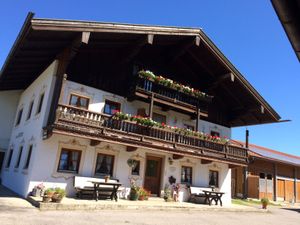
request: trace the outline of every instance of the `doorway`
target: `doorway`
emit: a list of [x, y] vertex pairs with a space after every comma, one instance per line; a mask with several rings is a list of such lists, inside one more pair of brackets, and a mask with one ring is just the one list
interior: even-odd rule
[[161, 176], [162, 158], [154, 156], [147, 156], [146, 159], [146, 166], [144, 184], [144, 188], [151, 192], [151, 194], [158, 196], [160, 196], [160, 188]]

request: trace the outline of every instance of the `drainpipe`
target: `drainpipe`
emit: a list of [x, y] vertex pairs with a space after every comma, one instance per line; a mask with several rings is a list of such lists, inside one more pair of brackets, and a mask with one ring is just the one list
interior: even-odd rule
[[[247, 199], [248, 197], [248, 167], [244, 167], [243, 175], [244, 179], [244, 189], [243, 187], [244, 192], [243, 195], [244, 199]], [[245, 146], [248, 150], [249, 146], [249, 131], [250, 130], [246, 129], [246, 137]]]

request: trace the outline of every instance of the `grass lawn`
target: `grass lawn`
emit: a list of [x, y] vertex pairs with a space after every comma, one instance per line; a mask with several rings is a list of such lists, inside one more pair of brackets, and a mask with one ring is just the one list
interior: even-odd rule
[[[261, 205], [261, 204], [260, 200], [248, 199], [232, 199], [232, 204], [240, 205], [249, 206]], [[281, 206], [280, 204], [276, 203], [270, 201], [269, 204], [271, 206]]]

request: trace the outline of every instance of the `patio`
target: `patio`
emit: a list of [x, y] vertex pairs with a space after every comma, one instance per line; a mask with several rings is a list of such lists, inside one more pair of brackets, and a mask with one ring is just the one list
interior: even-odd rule
[[162, 198], [154, 197], [149, 198], [149, 200], [141, 201], [132, 201], [123, 199], [119, 199], [118, 202], [107, 200], [99, 200], [99, 201], [83, 199], [65, 197], [62, 201], [62, 203], [43, 203], [41, 197], [34, 197], [30, 196], [26, 199], [30, 202], [35, 206], [41, 210], [107, 210], [105, 209], [114, 210], [174, 210], [195, 211], [193, 210], [206, 211], [217, 211], [240, 212], [268, 212], [268, 210], [261, 210], [259, 206], [254, 207], [250, 206], [237, 205], [233, 204], [230, 206], [223, 206], [223, 207], [212, 205], [212, 206], [201, 204], [197, 204], [186, 202], [165, 202]]

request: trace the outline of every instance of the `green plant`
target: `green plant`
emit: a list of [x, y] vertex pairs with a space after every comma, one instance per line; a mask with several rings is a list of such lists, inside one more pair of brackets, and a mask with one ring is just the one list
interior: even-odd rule
[[53, 188], [49, 188], [45, 190], [44, 195], [47, 196], [51, 197], [55, 192], [55, 189]]
[[170, 201], [171, 199], [171, 189], [167, 183], [164, 188], [164, 193], [163, 197], [165, 201]]
[[269, 199], [267, 198], [262, 198], [261, 201], [263, 209], [266, 209], [268, 204], [269, 204]]
[[61, 198], [65, 197], [66, 193], [65, 189], [59, 188], [55, 188], [54, 196], [55, 194], [56, 196]]

